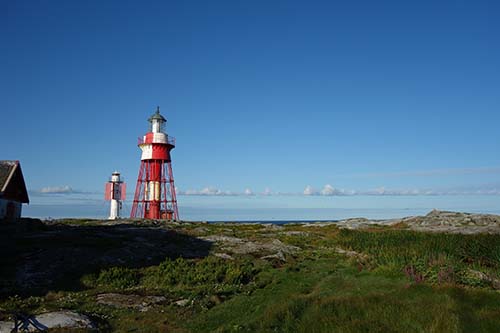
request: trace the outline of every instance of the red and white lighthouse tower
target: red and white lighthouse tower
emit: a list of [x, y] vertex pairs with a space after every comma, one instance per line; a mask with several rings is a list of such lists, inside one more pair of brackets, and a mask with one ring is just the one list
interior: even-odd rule
[[150, 124], [149, 132], [139, 138], [138, 145], [142, 151], [141, 162], [131, 214], [131, 218], [162, 219], [175, 220], [179, 220], [179, 216], [171, 162], [170, 152], [175, 146], [175, 138], [167, 135], [164, 131], [166, 120], [161, 114], [158, 107], [155, 113], [148, 120]]
[[116, 219], [120, 218], [120, 212], [122, 208], [122, 201], [124, 201], [126, 197], [126, 184], [121, 180], [119, 171], [114, 171], [109, 181], [105, 185], [105, 200], [111, 201], [110, 210], [110, 214], [109, 219]]

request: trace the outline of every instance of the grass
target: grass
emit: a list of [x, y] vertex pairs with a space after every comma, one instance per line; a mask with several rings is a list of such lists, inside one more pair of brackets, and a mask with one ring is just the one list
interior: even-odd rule
[[[81, 285], [79, 290], [54, 289], [43, 295], [7, 295], [0, 299], [0, 321], [13, 312], [37, 313], [49, 310], [68, 309], [89, 315], [99, 326], [99, 331], [183, 332], [497, 332], [500, 325], [500, 293], [492, 285], [471, 272], [478, 271], [496, 279], [500, 274], [500, 235], [485, 235], [432, 234], [382, 227], [365, 230], [341, 230], [333, 226], [310, 228], [294, 225], [276, 229], [255, 225], [215, 224], [187, 224], [168, 228], [179, 233], [170, 239], [180, 246], [194, 245], [188, 235], [201, 232], [207, 235], [220, 234], [261, 242], [279, 239], [286, 244], [299, 246], [302, 250], [296, 254], [287, 256], [287, 263], [259, 259], [260, 254], [233, 255], [234, 261], [214, 257], [213, 253], [224, 251], [223, 244], [199, 258], [165, 257], [160, 263], [131, 266], [105, 267], [83, 275], [77, 280], [65, 281]], [[144, 312], [131, 308], [121, 308], [96, 303], [96, 295], [109, 292], [124, 294], [165, 296], [165, 301]], [[338, 247], [360, 253], [350, 258], [335, 252]], [[186, 306], [179, 306], [174, 303], [181, 299], [189, 300]], [[43, 237], [33, 243], [42, 248]], [[1, 262], [7, 272], [10, 261]]]
[[500, 268], [500, 235], [480, 234], [472, 235], [425, 233], [413, 231], [397, 230], [386, 230], [382, 232], [351, 230], [341, 230], [334, 242], [342, 247], [370, 255], [372, 265], [378, 267], [383, 270], [397, 272], [403, 271], [406, 275], [414, 280], [420, 281], [424, 280], [435, 283], [454, 283], [472, 286], [482, 286], [486, 282], [479, 280], [470, 270], [481, 271], [495, 278], [499, 278]]
[[342, 260], [321, 259], [304, 262], [299, 270], [285, 270], [273, 272], [272, 284], [249, 295], [235, 297], [229, 301], [204, 313], [194, 320], [188, 327], [191, 331], [246, 332], [432, 332], [493, 332], [500, 327], [500, 298], [497, 293], [484, 290], [465, 289], [454, 286], [438, 287], [422, 284], [410, 284], [402, 277], [389, 277], [376, 273], [360, 271], [344, 264]]

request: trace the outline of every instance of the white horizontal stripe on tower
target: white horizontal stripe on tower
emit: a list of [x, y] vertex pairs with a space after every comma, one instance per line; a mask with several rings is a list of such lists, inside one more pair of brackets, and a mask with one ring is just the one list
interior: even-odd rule
[[167, 139], [167, 135], [164, 133], [153, 133], [152, 143], [162, 143], [166, 144], [168, 142]]
[[141, 160], [150, 159], [152, 159], [153, 150], [152, 148], [152, 144], [141, 144], [140, 147], [142, 151], [141, 158]]

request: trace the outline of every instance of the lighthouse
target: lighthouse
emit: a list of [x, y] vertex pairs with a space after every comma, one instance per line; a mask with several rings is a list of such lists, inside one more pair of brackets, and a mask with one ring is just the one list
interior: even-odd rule
[[179, 216], [171, 162], [171, 157], [170, 152], [175, 146], [175, 138], [168, 135], [165, 131], [166, 119], [161, 115], [158, 107], [155, 113], [148, 119], [149, 123], [149, 132], [138, 139], [138, 146], [141, 150], [141, 161], [131, 214], [131, 218], [179, 220]]
[[111, 201], [110, 208], [110, 214], [109, 219], [111, 220], [120, 218], [120, 212], [122, 208], [122, 200], [125, 200], [126, 192], [126, 184], [121, 180], [119, 172], [115, 171], [112, 174], [109, 180], [105, 186], [105, 200]]

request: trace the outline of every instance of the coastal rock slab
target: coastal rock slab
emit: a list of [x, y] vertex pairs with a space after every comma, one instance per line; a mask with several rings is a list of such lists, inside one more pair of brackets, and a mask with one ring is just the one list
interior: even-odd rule
[[282, 262], [286, 262], [286, 260], [285, 256], [282, 251], [279, 251], [275, 254], [269, 255], [261, 257], [260, 259], [268, 260], [272, 260], [276, 259], [282, 261]]
[[484, 214], [475, 214], [434, 210], [424, 216], [412, 217], [401, 219], [401, 223], [408, 225], [409, 229], [425, 231], [446, 232], [467, 234], [482, 233], [500, 233], [500, 215]]
[[300, 247], [285, 244], [277, 239], [273, 239], [268, 242], [257, 242], [245, 240], [240, 238], [225, 236], [215, 235], [211, 235], [213, 236], [201, 237], [201, 239], [209, 241], [216, 242], [222, 245], [222, 250], [229, 251], [236, 254], [249, 254], [266, 252], [269, 253], [274, 253], [281, 252], [285, 254], [292, 254], [302, 250]]
[[212, 236], [201, 237], [199, 238], [207, 241], [224, 243], [235, 244], [239, 244], [244, 243], [244, 240], [240, 238], [228, 236], [220, 235], [210, 235]]
[[403, 219], [401, 221], [411, 225], [430, 226], [500, 226], [500, 216], [489, 214], [475, 214], [434, 210], [433, 210], [425, 216], [411, 217]]
[[236, 247], [232, 248], [232, 252], [239, 254], [248, 254], [266, 252], [270, 252], [274, 253], [281, 252], [285, 254], [294, 254], [302, 249], [299, 247], [285, 244], [278, 239], [274, 239], [270, 242], [265, 243], [248, 241]]
[[214, 256], [218, 257], [222, 259], [229, 260], [234, 260], [234, 258], [228, 254], [226, 253], [214, 253]]
[[130, 294], [130, 295], [114, 293], [98, 294], [96, 300], [98, 304], [108, 305], [120, 308], [131, 308], [136, 309], [142, 312], [147, 311], [153, 305], [166, 301], [166, 298], [163, 296], [145, 296]]
[[8, 333], [17, 328], [17, 331], [26, 332], [35, 332], [44, 331], [50, 329], [60, 328], [69, 329], [95, 329], [96, 327], [92, 321], [85, 315], [69, 311], [56, 311], [22, 318], [18, 318], [18, 322], [0, 322], [0, 333]]
[[[476, 214], [433, 210], [425, 216], [414, 216], [396, 219], [380, 220], [372, 220], [364, 218], [355, 218], [342, 220], [335, 223], [336, 226], [343, 229], [360, 229], [378, 226], [387, 226], [398, 225], [402, 228], [419, 231], [459, 233], [464, 234], [489, 233], [500, 233], [500, 215], [484, 214]], [[318, 227], [330, 225], [330, 223], [311, 223], [306, 227]]]
[[183, 307], [188, 306], [191, 301], [188, 299], [181, 299], [175, 302], [173, 303], [178, 306]]

